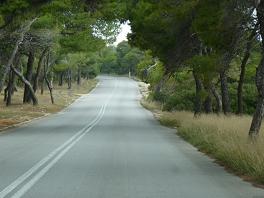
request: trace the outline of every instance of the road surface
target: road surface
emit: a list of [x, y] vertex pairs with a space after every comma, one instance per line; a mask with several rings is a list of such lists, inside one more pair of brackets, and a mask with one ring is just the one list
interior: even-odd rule
[[26, 126], [10, 130], [0, 136], [0, 198], [132, 198], [264, 198], [264, 191], [255, 187], [228, 173], [221, 167], [217, 165], [210, 159], [185, 142], [175, 135], [175, 131], [161, 126], [154, 119], [151, 113], [142, 108], [139, 103], [140, 95], [138, 90], [137, 83], [127, 78], [101, 76], [99, 86], [88, 95], [83, 96], [64, 111], [31, 123]]

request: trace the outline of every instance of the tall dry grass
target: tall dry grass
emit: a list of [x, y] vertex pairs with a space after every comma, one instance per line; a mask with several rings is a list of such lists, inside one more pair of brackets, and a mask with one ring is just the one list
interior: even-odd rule
[[150, 110], [154, 111], [156, 116], [162, 124], [167, 126], [176, 127], [179, 135], [204, 152], [215, 158], [227, 167], [231, 169], [238, 174], [242, 175], [251, 180], [264, 184], [264, 128], [261, 129], [260, 136], [257, 142], [255, 143], [250, 142], [248, 138], [248, 132], [251, 121], [251, 116], [240, 116], [232, 115], [228, 116], [220, 115], [202, 115], [195, 119], [192, 112], [164, 112], [160, 110], [161, 106], [156, 103], [145, 101], [141, 103]]

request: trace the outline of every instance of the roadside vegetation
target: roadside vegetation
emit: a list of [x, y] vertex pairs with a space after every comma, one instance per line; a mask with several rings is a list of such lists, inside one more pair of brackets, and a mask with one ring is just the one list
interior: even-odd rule
[[43, 94], [37, 93], [39, 101], [39, 105], [33, 106], [30, 104], [22, 104], [21, 98], [23, 95], [23, 89], [19, 88], [13, 98], [13, 104], [7, 108], [4, 101], [0, 104], [0, 131], [17, 124], [26, 122], [27, 121], [54, 113], [61, 111], [63, 109], [69, 105], [75, 100], [81, 96], [90, 92], [97, 84], [97, 80], [93, 79], [94, 80], [84, 80], [81, 86], [74, 83], [71, 90], [67, 89], [67, 85], [59, 86], [55, 86], [53, 94], [55, 99], [56, 97], [56, 102], [53, 104], [51, 104], [50, 99], [50, 95], [48, 90], [44, 90]]
[[[37, 93], [47, 87], [50, 93], [51, 103], [61, 102], [54, 97], [56, 85], [63, 86], [64, 81], [70, 91], [75, 80], [80, 86], [82, 79], [92, 79], [100, 73], [133, 75], [150, 85], [147, 100], [152, 104], [158, 103], [159, 108], [158, 112], [160, 121], [164, 124], [178, 128], [179, 134], [199, 148], [213, 156], [238, 173], [252, 178], [264, 184], [263, 173], [263, 131], [261, 127], [264, 113], [264, 0], [199, 0], [181, 0], [139, 1], [131, 0], [123, 1], [101, 0], [91, 0], [87, 1], [71, 0], [34, 1], [26, 0], [5, 0], [0, 3], [0, 89], [7, 107], [15, 106], [17, 96], [26, 105], [30, 104], [37, 105], [45, 104]], [[117, 47], [113, 45], [121, 23], [129, 23], [132, 31], [128, 36], [128, 42], [122, 42]]]
[[223, 115], [213, 115], [203, 114], [200, 116], [195, 118], [192, 112], [188, 111], [174, 111], [170, 112], [166, 111], [162, 111], [162, 106], [160, 103], [151, 101], [145, 98], [140, 102], [144, 107], [152, 111], [157, 120], [159, 120], [162, 125], [178, 129], [177, 130], [177, 134], [196, 147], [200, 150], [213, 158], [228, 169], [247, 180], [257, 184], [264, 185], [264, 152], [263, 154], [264, 146], [264, 129], [261, 127], [261, 134], [257, 143], [252, 144], [248, 139], [247, 135], [248, 127], [251, 121], [252, 117], [247, 115], [241, 116], [231, 115], [227, 117]]
[[263, 91], [264, 87], [264, 60], [264, 50], [263, 46], [264, 28], [263, 14], [264, 6], [264, 1], [226, 1], [207, 0], [197, 1], [161, 1], [157, 2], [151, 1], [130, 1], [122, 3], [107, 2], [115, 9], [105, 10], [108, 15], [118, 12], [117, 18], [129, 20], [132, 31], [128, 38], [131, 45], [145, 51], [145, 56], [137, 66], [137, 76], [151, 85], [151, 97], [163, 103], [164, 108], [170, 110], [193, 110], [195, 117], [205, 113], [209, 114], [213, 113], [226, 115], [235, 114], [241, 115], [246, 114], [254, 115], [247, 132], [253, 141], [257, 140], [262, 122], [264, 107]]
[[145, 94], [147, 98], [147, 107], [155, 109], [155, 113], [162, 124], [177, 128], [180, 135], [204, 152], [210, 155], [238, 174], [262, 184], [264, 183], [263, 164], [264, 160], [263, 151], [263, 129], [261, 128], [264, 109], [264, 39], [264, 1], [209, 0], [193, 1], [131, 1], [115, 7], [115, 13], [121, 13], [122, 17], [130, 21], [132, 32], [129, 36], [129, 44], [144, 51], [144, 55], [135, 67], [136, 76], [149, 85], [149, 93]]
[[88, 93], [96, 84], [95, 77], [100, 73], [100, 52], [109, 45], [113, 44], [118, 33], [120, 24], [119, 20], [105, 20], [100, 12], [93, 8], [93, 1], [85, 2], [68, 0], [64, 1], [55, 0], [53, 1], [8, 0], [0, 2], [0, 91], [1, 95], [0, 110], [0, 130], [8, 126], [22, 122], [51, 113], [57, 112], [68, 105], [82, 94]]

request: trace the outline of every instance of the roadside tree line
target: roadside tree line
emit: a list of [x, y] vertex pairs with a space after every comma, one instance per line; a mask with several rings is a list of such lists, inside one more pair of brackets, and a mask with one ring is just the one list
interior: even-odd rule
[[[129, 36], [129, 43], [143, 50], [151, 50], [152, 57], [156, 57], [160, 62], [159, 64], [155, 59], [144, 60], [146, 64], [146, 68], [143, 67], [144, 63], [140, 63], [141, 67], [140, 77], [147, 75], [147, 71], [153, 70], [153, 65], [156, 65], [156, 72], [151, 71], [156, 75], [152, 80], [156, 81], [153, 87], [153, 91], [157, 94], [167, 87], [163, 86], [170, 80], [172, 76], [176, 78], [185, 71], [192, 72], [196, 95], [190, 99], [194, 104], [194, 108], [195, 116], [199, 116], [202, 112], [209, 113], [223, 113], [228, 116], [231, 113], [243, 114], [247, 106], [254, 107], [253, 119], [249, 132], [249, 136], [253, 139], [258, 136], [264, 112], [264, 45], [263, 41], [264, 33], [264, 0], [203, 0], [199, 1], [193, 0], [187, 1], [183, 0], [139, 1], [129, 0], [124, 3], [109, 1], [105, 5], [104, 11], [106, 16], [130, 21], [132, 32]], [[249, 96], [254, 98], [254, 105], [247, 103], [245, 93], [245, 82], [256, 82], [252, 90], [256, 90], [256, 93]], [[234, 97], [229, 94], [233, 89], [234, 84], [236, 84], [235, 108], [232, 101]], [[256, 68], [255, 77], [246, 76]], [[106, 8], [115, 8], [115, 11]]]
[[29, 103], [38, 104], [37, 91], [43, 92], [47, 87], [51, 96], [51, 102], [54, 103], [54, 98], [52, 93], [54, 80], [61, 87], [65, 81], [70, 89], [74, 80], [80, 85], [82, 79], [94, 78], [99, 73], [99, 69], [95, 63], [94, 59], [96, 53], [107, 45], [113, 43], [118, 32], [119, 21], [115, 20], [109, 21], [102, 20], [101, 14], [95, 8], [95, 1], [85, 1], [69, 0], [61, 1], [57, 0], [49, 1], [42, 1], [16, 0], [12, 1], [6, 0], [0, 2], [0, 90], [4, 95], [4, 99], [8, 107], [12, 102], [12, 97], [18, 87], [24, 87], [23, 103]]

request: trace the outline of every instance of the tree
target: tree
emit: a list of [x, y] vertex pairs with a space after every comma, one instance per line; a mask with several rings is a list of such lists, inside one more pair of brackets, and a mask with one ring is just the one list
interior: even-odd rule
[[[249, 133], [250, 138], [254, 140], [257, 136], [258, 136], [262, 121], [264, 114], [264, 42], [262, 39], [262, 44], [261, 48], [262, 58], [260, 63], [257, 69], [256, 76], [256, 84], [259, 96], [258, 97], [257, 105], [256, 110], [254, 114]], [[263, 39], [264, 37], [264, 1], [262, 0], [257, 4], [257, 14], [258, 22], [260, 26], [260, 34]]]
[[[11, 97], [14, 92], [14, 86], [18, 80], [14, 79], [14, 73], [25, 83], [23, 103], [28, 103], [35, 100], [39, 82], [41, 80], [43, 85], [45, 81], [50, 91], [52, 87], [52, 81], [48, 78], [53, 72], [55, 65], [73, 54], [80, 54], [75, 56], [78, 60], [73, 63], [67, 59], [66, 64], [59, 64], [66, 66], [68, 73], [68, 78], [69, 88], [71, 85], [71, 80], [77, 73], [77, 80], [80, 84], [82, 74], [88, 75], [90, 73], [97, 75], [96, 67], [92, 66], [87, 69], [86, 66], [87, 57], [83, 60], [82, 53], [88, 54], [101, 49], [108, 43], [113, 42], [115, 36], [118, 32], [119, 22], [115, 20], [111, 21], [105, 21], [97, 10], [99, 1], [57, 0], [50, 1], [46, 0], [20, 0], [6, 1], [0, 2], [0, 64], [5, 66], [1, 67], [0, 91], [6, 83], [6, 97], [9, 106], [11, 103]], [[37, 16], [38, 20], [34, 20], [30, 30], [26, 32], [18, 47], [14, 41], [19, 40], [21, 26], [28, 20]], [[12, 53], [12, 58], [11, 62], [6, 58]], [[27, 56], [27, 63], [25, 68], [24, 60]], [[16, 49], [14, 54], [13, 46]], [[65, 70], [61, 73], [65, 74]], [[34, 94], [32, 93], [33, 88]]]
[[136, 48], [132, 48], [127, 42], [123, 41], [124, 42], [119, 43], [116, 49], [117, 57], [117, 62], [119, 66], [119, 70], [118, 73], [121, 74], [128, 74], [129, 72], [133, 75], [137, 74], [136, 73], [136, 67], [137, 65], [143, 57], [143, 52]]

